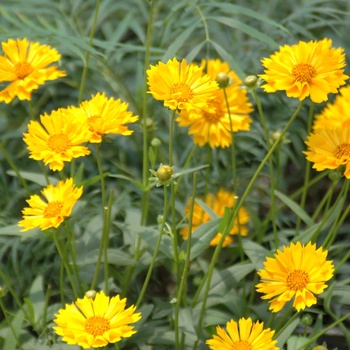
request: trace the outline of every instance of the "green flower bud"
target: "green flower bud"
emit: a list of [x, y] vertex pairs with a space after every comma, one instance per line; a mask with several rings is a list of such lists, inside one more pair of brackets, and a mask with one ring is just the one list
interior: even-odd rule
[[312, 325], [313, 321], [313, 320], [312, 316], [308, 313], [306, 313], [302, 316], [301, 321], [304, 326], [308, 326]]
[[90, 299], [94, 299], [96, 295], [97, 292], [94, 290], [90, 290], [85, 292], [85, 296]]
[[219, 85], [220, 88], [225, 88], [229, 85], [230, 79], [230, 78], [227, 73], [221, 72], [216, 76], [216, 80]]
[[167, 165], [163, 165], [161, 164], [156, 173], [157, 176], [159, 180], [163, 181], [167, 181], [170, 180], [170, 179], [173, 174], [173, 167], [171, 167]]
[[254, 75], [250, 75], [248, 76], [244, 79], [244, 83], [249, 89], [253, 89], [257, 87], [258, 79], [258, 77]]
[[151, 141], [151, 146], [154, 147], [158, 147], [162, 144], [161, 143], [160, 139], [159, 139], [155, 137], [155, 139], [154, 137]]

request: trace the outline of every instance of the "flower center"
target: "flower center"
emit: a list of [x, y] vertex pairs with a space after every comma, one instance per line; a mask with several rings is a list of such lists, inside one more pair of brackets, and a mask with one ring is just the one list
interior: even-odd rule
[[33, 70], [32, 66], [27, 62], [20, 62], [16, 64], [14, 68], [15, 72], [15, 73], [19, 79], [23, 79], [29, 75]]
[[178, 101], [183, 102], [188, 102], [193, 96], [193, 92], [191, 88], [188, 85], [181, 82], [180, 83], [176, 83], [172, 85], [169, 92], [173, 97], [175, 99]]
[[206, 120], [211, 123], [215, 123], [219, 122], [222, 117], [224, 116], [224, 112], [221, 107], [219, 103], [217, 103], [214, 101], [212, 101], [209, 105], [215, 109], [215, 112], [210, 113], [208, 112], [204, 112], [203, 115]]
[[344, 156], [350, 156], [350, 144], [346, 143], [342, 143], [344, 144], [339, 145], [336, 150], [335, 152], [335, 156], [337, 159], [341, 159]]
[[252, 348], [251, 343], [246, 340], [240, 340], [242, 341], [235, 342], [232, 347], [231, 350], [252, 350]]
[[296, 81], [301, 82], [306, 82], [310, 83], [311, 79], [315, 77], [317, 75], [316, 71], [314, 67], [308, 64], [304, 64], [302, 63], [295, 65], [292, 69], [292, 74], [296, 80]]
[[94, 336], [100, 336], [102, 335], [110, 329], [110, 321], [105, 318], [101, 316], [94, 316], [90, 317], [86, 320], [84, 325], [86, 332]]
[[48, 147], [53, 151], [57, 153], [60, 153], [65, 151], [71, 147], [71, 145], [67, 135], [63, 134], [58, 134], [54, 135], [51, 135], [48, 142]]
[[44, 215], [43, 213], [44, 218], [51, 218], [59, 216], [60, 213], [63, 206], [63, 203], [60, 201], [53, 201], [49, 203], [48, 204], [45, 210], [44, 211]]
[[297, 270], [292, 271], [287, 277], [287, 285], [290, 290], [299, 291], [303, 290], [309, 282], [309, 276], [305, 271]]

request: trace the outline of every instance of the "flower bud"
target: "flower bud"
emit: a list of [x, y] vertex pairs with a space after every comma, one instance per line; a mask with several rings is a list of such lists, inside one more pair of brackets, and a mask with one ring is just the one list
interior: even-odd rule
[[159, 139], [155, 137], [155, 139], [154, 137], [151, 141], [151, 146], [154, 147], [158, 147], [162, 144], [161, 143], [160, 139]]
[[94, 299], [96, 295], [97, 292], [94, 290], [90, 290], [85, 292], [85, 296], [90, 299]]
[[328, 349], [325, 343], [322, 345], [315, 346], [312, 350], [328, 350]]
[[227, 73], [221, 72], [219, 72], [216, 77], [216, 80], [219, 85], [220, 88], [225, 88], [229, 85], [230, 79], [230, 78]]
[[163, 181], [167, 181], [170, 180], [170, 179], [173, 174], [173, 167], [171, 167], [167, 165], [163, 165], [161, 164], [156, 173], [157, 176], [159, 180]]
[[313, 320], [312, 316], [308, 313], [306, 313], [302, 316], [301, 321], [304, 326], [308, 326], [312, 325], [313, 321]]
[[258, 81], [258, 77], [254, 75], [251, 75], [247, 76], [244, 80], [244, 84], [250, 89], [254, 89], [257, 85]]

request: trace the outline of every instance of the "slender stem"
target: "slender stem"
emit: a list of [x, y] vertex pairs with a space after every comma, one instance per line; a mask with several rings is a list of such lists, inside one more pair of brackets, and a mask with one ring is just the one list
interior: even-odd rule
[[177, 299], [175, 311], [175, 337], [176, 349], [180, 349], [179, 336], [179, 314], [181, 305], [182, 297], [186, 297], [186, 287], [187, 279], [191, 258], [191, 250], [192, 228], [192, 224], [194, 208], [196, 192], [197, 182], [197, 173], [193, 173], [193, 188], [190, 205], [189, 218], [189, 223], [187, 245], [185, 263], [181, 276], [180, 284], [177, 293]]
[[[81, 81], [79, 91], [78, 103], [80, 103], [82, 100], [87, 74], [88, 69], [88, 65], [90, 57], [90, 53], [89, 50], [86, 54], [85, 59], [85, 64], [83, 69]], [[93, 46], [92, 43], [94, 36], [95, 31], [98, 17], [99, 9], [100, 4], [101, 0], [96, 0], [96, 5], [93, 22], [90, 32], [89, 45], [91, 47]]]
[[205, 33], [206, 47], [206, 61], [207, 63], [210, 57], [210, 41], [211, 43], [209, 32], [210, 34], [206, 18], [201, 9], [200, 6], [197, 5], [195, 6], [201, 18], [203, 25]]
[[167, 187], [165, 185], [164, 187], [164, 194], [163, 215], [162, 220], [160, 226], [159, 234], [158, 238], [152, 258], [151, 262], [149, 266], [145, 280], [136, 303], [136, 307], [139, 307], [141, 303], [145, 293], [152, 274], [153, 270], [159, 250], [166, 222], [166, 219], [169, 207]]

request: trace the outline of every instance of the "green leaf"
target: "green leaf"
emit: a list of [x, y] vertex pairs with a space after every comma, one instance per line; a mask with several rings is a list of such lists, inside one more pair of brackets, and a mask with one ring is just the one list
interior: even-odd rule
[[194, 327], [195, 322], [194, 321], [191, 308], [181, 308], [179, 314], [179, 327], [186, 336], [186, 341], [193, 344], [197, 339], [198, 338], [195, 330]]
[[[110, 248], [107, 250], [108, 258], [108, 262], [109, 264], [121, 266], [134, 265], [135, 263], [134, 259], [131, 258], [129, 254], [126, 253], [120, 249], [114, 248]], [[98, 257], [98, 255], [99, 249], [95, 249], [90, 251], [86, 254], [82, 253], [82, 256], [78, 256], [76, 263], [79, 266], [83, 266], [91, 264], [96, 264]], [[103, 256], [102, 257], [102, 261], [104, 261]]]
[[251, 241], [248, 239], [242, 239], [243, 248], [246, 255], [247, 255], [257, 271], [263, 268], [263, 263], [266, 259], [266, 257], [271, 255], [271, 253], [266, 249], [262, 246], [256, 243]]
[[314, 223], [313, 221], [305, 211], [295, 202], [279, 191], [275, 189], [274, 193], [277, 197], [295, 213], [307, 226], [311, 226], [315, 224]]
[[[46, 186], [47, 186], [47, 181], [44, 175], [43, 174], [25, 171], [20, 171], [20, 175], [24, 178], [22, 179], [28, 180], [39, 185], [43, 187]], [[56, 184], [58, 181], [58, 179], [53, 177], [49, 177], [49, 180], [51, 184]], [[7, 173], [8, 175], [12, 176], [17, 177], [17, 174], [12, 170], [8, 170]]]
[[296, 328], [300, 323], [300, 318], [298, 317], [291, 322], [288, 325], [282, 332], [282, 333], [278, 335], [277, 340], [277, 346], [281, 349], [282, 349], [284, 345], [290, 337]]

